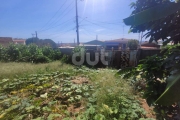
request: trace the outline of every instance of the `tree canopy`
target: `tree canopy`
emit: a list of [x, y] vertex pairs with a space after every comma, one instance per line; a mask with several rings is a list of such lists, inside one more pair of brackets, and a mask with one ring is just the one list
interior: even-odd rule
[[162, 39], [163, 41], [167, 41], [163, 43], [167, 43], [172, 40], [176, 44], [180, 41], [179, 36], [180, 38], [180, 4], [179, 0], [138, 0], [135, 2], [131, 3], [131, 8], [133, 8], [133, 10], [131, 15], [129, 18], [124, 20], [125, 23], [131, 25], [131, 27], [130, 31], [134, 33], [142, 32], [147, 31], [147, 33], [143, 36], [147, 38], [150, 37], [150, 41]]
[[28, 38], [26, 41], [27, 46], [28, 45], [33, 43], [39, 46], [39, 47], [44, 46], [48, 46], [54, 48], [58, 47], [57, 46], [55, 42], [53, 40], [49, 39], [45, 39], [33, 38]]

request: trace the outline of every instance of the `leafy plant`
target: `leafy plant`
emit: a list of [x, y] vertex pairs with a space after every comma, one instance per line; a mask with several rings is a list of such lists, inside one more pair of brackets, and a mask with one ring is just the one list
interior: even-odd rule
[[128, 43], [128, 45], [127, 45], [130, 49], [137, 50], [139, 44], [138, 40], [129, 40]]
[[[174, 116], [177, 116], [178, 112], [175, 112], [178, 107], [178, 103], [180, 99], [179, 95], [177, 96], [179, 89], [178, 85], [180, 80], [179, 74], [180, 64], [179, 60], [180, 52], [180, 45], [175, 45], [177, 46], [169, 46], [164, 48], [162, 52], [162, 56], [152, 56], [145, 59], [141, 61], [143, 63], [139, 65], [138, 66], [138, 67], [127, 70], [121, 70], [120, 73], [126, 74], [122, 76], [128, 77], [126, 76], [129, 76], [127, 75], [134, 76], [133, 80], [134, 85], [138, 85], [135, 87], [142, 87], [136, 82], [144, 82], [144, 84], [143, 95], [146, 99], [149, 105], [155, 105], [159, 114], [160, 119], [161, 118], [168, 118], [167, 113]], [[161, 112], [162, 108], [164, 111], [164, 113]]]
[[28, 45], [28, 46], [25, 45], [11, 44], [6, 48], [2, 47], [0, 47], [0, 60], [2, 61], [9, 62], [13, 61], [14, 62], [24, 62], [41, 63], [45, 63], [56, 60], [60, 60], [60, 56], [61, 56], [60, 50], [56, 49], [51, 49], [53, 48], [45, 46], [43, 47], [38, 47], [37, 45], [33, 44]]

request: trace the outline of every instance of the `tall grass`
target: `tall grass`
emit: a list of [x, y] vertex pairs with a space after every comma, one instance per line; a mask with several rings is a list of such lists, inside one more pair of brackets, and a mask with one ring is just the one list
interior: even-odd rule
[[116, 97], [121, 95], [125, 93], [130, 96], [134, 96], [133, 94], [133, 90], [131, 86], [129, 85], [128, 81], [123, 80], [125, 79], [120, 79], [120, 78], [115, 76], [115, 74], [114, 70], [104, 69], [106, 70], [101, 70], [95, 75], [91, 75], [91, 79], [93, 80], [93, 83], [97, 84], [99, 89], [96, 91], [97, 97], [98, 95], [97, 100], [98, 104], [107, 103], [105, 102], [109, 101], [108, 99], [112, 100], [114, 98], [109, 98], [108, 93], [112, 95], [111, 97]]
[[60, 70], [65, 70], [69, 68], [72, 68], [73, 66], [65, 64], [63, 64], [59, 61], [55, 61], [55, 62], [40, 64], [25, 63], [9, 62], [8, 63], [0, 62], [0, 79], [8, 78], [10, 79], [18, 77], [22, 77], [26, 76], [30, 74], [42, 73], [46, 73], [55, 71]]

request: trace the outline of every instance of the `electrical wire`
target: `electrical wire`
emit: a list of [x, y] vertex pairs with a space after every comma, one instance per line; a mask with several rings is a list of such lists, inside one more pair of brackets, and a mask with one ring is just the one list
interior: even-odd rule
[[[96, 26], [98, 26], [102, 28], [113, 30], [113, 28], [106, 27], [98, 24], [85, 19], [83, 20], [85, 21], [92, 24]], [[82, 19], [82, 18], [81, 17], [81, 19]], [[117, 29], [116, 30], [117, 32]]]
[[50, 29], [58, 27], [65, 24], [70, 21], [74, 19], [74, 17], [60, 24], [47, 29], [39, 31], [37, 32], [41, 32], [46, 31]]
[[[58, 35], [56, 34], [67, 32], [69, 29], [66, 31], [63, 30], [65, 29], [61, 30], [55, 33], [47, 35], [49, 36]], [[71, 29], [75, 29], [73, 28], [75, 27], [71, 28]]]
[[111, 24], [118, 25], [124, 23], [123, 21], [119, 22], [121, 21], [115, 22], [107, 22], [94, 20], [91, 19], [90, 21], [93, 21], [104, 24]]
[[[74, 7], [72, 5], [72, 7], [67, 13], [66, 10], [68, 10], [68, 9], [74, 2], [73, 0], [64, 10], [64, 11], [62, 11], [61, 15], [58, 16], [56, 21], [53, 22], [49, 25], [52, 26], [56, 25], [56, 23], [57, 23], [61, 20], [63, 19], [60, 19], [67, 15], [70, 11], [72, 11]], [[66, 13], [65, 14], [65, 12], [66, 12]], [[62, 15], [63, 15], [63, 16], [62, 17]]]
[[[89, 35], [89, 32], [85, 28], [83, 28], [83, 31], [80, 31], [80, 32], [83, 32], [84, 34], [92, 38], [94, 38], [94, 37], [92, 37], [92, 35]], [[94, 36], [94, 35], [93, 36]]]
[[66, 0], [65, 1], [55, 13], [48, 21], [39, 31], [41, 31], [47, 24], [48, 26], [48, 24], [56, 15], [63, 7], [66, 3], [68, 1]]
[[[69, 29], [64, 32], [64, 34], [60, 34], [60, 36], [53, 37], [51, 38], [56, 38], [66, 34], [71, 31], [75, 29], [75, 27], [74, 27], [70, 29]], [[59, 34], [59, 33], [58, 32], [58, 34]]]

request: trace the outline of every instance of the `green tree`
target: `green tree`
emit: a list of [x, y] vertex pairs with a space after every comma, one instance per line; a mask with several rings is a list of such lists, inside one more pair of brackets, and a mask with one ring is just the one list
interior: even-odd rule
[[32, 44], [36, 44], [37, 45], [40, 47], [44, 46], [48, 46], [53, 48], [57, 48], [57, 46], [55, 42], [53, 40], [49, 39], [45, 39], [33, 38], [28, 38], [26, 41], [26, 45]]
[[[154, 56], [144, 59], [140, 65], [136, 68], [132, 68], [131, 70], [124, 70], [120, 73], [126, 72], [125, 76], [134, 76], [136, 82], [137, 80], [136, 75], [141, 76], [138, 78], [141, 82], [143, 81], [146, 83], [144, 93], [144, 98], [146, 98], [147, 102], [151, 105], [155, 103], [155, 107], [158, 116], [157, 119], [168, 119], [173, 119], [178, 113], [177, 111], [180, 99], [179, 93], [180, 89], [179, 87], [180, 83], [180, 45], [171, 46], [167, 47], [161, 52], [161, 56]], [[179, 30], [180, 32], [180, 4], [179, 0], [137, 0], [136, 2], [131, 4], [131, 7], [134, 8], [132, 15], [124, 20], [126, 25], [131, 25], [131, 29], [130, 31], [135, 33], [138, 32], [142, 32], [146, 31], [148, 32], [143, 36], [147, 37], [145, 38], [150, 37], [150, 41], [157, 40], [161, 39], [167, 43], [172, 40], [176, 45], [180, 41], [179, 36], [180, 38]], [[169, 118], [168, 114], [173, 116]]]
[[128, 46], [130, 49], [134, 49], [134, 50], [138, 48], [138, 44], [139, 44], [138, 40], [133, 39], [128, 41]]
[[26, 41], [26, 45], [33, 44], [33, 43], [36, 44], [38, 44], [36, 43], [40, 40], [39, 39], [34, 37], [32, 38], [28, 38]]
[[130, 17], [126, 19], [124, 19], [125, 24], [127, 25], [131, 25], [130, 33], [131, 32], [136, 33], [140, 32], [144, 32], [146, 31], [148, 32], [144, 35], [146, 38], [150, 37], [150, 41], [162, 39], [163, 41], [167, 41], [164, 43], [167, 43], [172, 40], [176, 44], [180, 41], [179, 36], [180, 38], [179, 30], [180, 32], [180, 5], [179, 0], [136, 0], [138, 1], [132, 3], [131, 6], [133, 9], [132, 13]]

